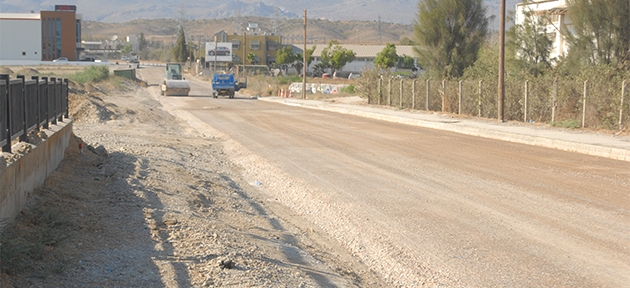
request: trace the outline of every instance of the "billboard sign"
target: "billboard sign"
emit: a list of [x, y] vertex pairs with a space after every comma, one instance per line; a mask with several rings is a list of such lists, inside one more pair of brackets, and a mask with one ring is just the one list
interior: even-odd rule
[[219, 43], [211, 42], [206, 42], [206, 62], [232, 62], [232, 42], [217, 42]]

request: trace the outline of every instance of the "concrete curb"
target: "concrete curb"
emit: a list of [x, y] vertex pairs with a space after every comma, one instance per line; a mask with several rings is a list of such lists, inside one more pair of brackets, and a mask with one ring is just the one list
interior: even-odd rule
[[[307, 100], [291, 99], [291, 102], [280, 98], [276, 99], [272, 98], [260, 97], [259, 100], [293, 106], [339, 113], [396, 123], [428, 128], [458, 133], [468, 135], [517, 143], [556, 149], [572, 152], [630, 162], [630, 149], [619, 148], [608, 145], [599, 145], [566, 140], [560, 137], [556, 138], [546, 137], [524, 133], [507, 132], [496, 129], [469, 126], [456, 121], [433, 121], [408, 117], [403, 115], [399, 116], [388, 115], [384, 113], [372, 112], [346, 108], [336, 107], [314, 103], [308, 103]], [[303, 101], [306, 103], [297, 103]]]
[[36, 188], [42, 185], [46, 179], [58, 166], [64, 159], [65, 151], [69, 144], [73, 129], [73, 123], [72, 119], [64, 119], [64, 122], [60, 122], [56, 125], [51, 125], [49, 129], [43, 131], [47, 134], [48, 138], [18, 159], [13, 163], [9, 164], [0, 174], [0, 219], [14, 219], [26, 204], [28, 196]]

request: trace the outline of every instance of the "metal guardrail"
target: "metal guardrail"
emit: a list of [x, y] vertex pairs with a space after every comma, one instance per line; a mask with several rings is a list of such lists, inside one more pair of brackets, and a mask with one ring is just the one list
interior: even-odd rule
[[42, 77], [34, 76], [27, 80], [24, 76], [18, 75], [16, 79], [10, 79], [8, 74], [0, 74], [0, 144], [2, 151], [11, 153], [11, 143], [13, 140], [26, 141], [28, 133], [35, 130], [48, 129], [50, 125], [69, 118], [68, 103], [68, 79]]

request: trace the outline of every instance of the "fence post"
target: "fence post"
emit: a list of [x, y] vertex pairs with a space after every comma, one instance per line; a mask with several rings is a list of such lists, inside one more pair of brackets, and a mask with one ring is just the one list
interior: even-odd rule
[[45, 110], [44, 117], [45, 115], [45, 120], [43, 128], [45, 129], [49, 129], [50, 128], [49, 121], [50, 117], [49, 112], [49, 108], [50, 102], [48, 89], [50, 88], [48, 86], [49, 82], [48, 77], [42, 77], [42, 81], [43, 79], [45, 82], [44, 87], [45, 91], [46, 89], [45, 94], [46, 101], [45, 106]]
[[[10, 108], [9, 85], [10, 83], [8, 74], [1, 74], [0, 76], [0, 80], [5, 82], [6, 88], [6, 100], [5, 104], [7, 111], [6, 110], [7, 114], [1, 117], [5, 117], [6, 123], [6, 139], [0, 139], [1, 140], [6, 140], [5, 144], [2, 148], [2, 152], [6, 152], [11, 153], [11, 137], [12, 133], [10, 112]], [[0, 111], [0, 112], [4, 112], [5, 111]]]
[[41, 105], [40, 100], [41, 97], [39, 96], [41, 95], [39, 81], [39, 76], [31, 76], [31, 80], [35, 80], [37, 89], [37, 99], [36, 103], [37, 111], [35, 117], [37, 123], [36, 125], [36, 129], [39, 130], [41, 121], [40, 114]]
[[416, 92], [416, 79], [414, 79], [412, 83], [412, 110], [416, 109], [415, 108]]
[[589, 91], [589, 82], [587, 79], [584, 83], [584, 88], [583, 103], [582, 128], [585, 128], [586, 112], [586, 102], [588, 97]]
[[558, 87], [557, 78], [556, 78], [553, 83], [552, 98], [552, 117], [551, 122], [553, 123], [555, 122], [557, 106], [557, 93]]
[[27, 140], [27, 116], [28, 113], [27, 108], [26, 98], [25, 79], [25, 75], [17, 75], [16, 79], [17, 78], [21, 80], [21, 96], [23, 103], [22, 112], [22, 116], [23, 116], [21, 120], [22, 122], [21, 128], [23, 132], [21, 136], [19, 137], [19, 141], [24, 142], [28, 141]]
[[478, 117], [481, 117], [482, 109], [482, 104], [483, 80], [481, 80], [480, 79], [479, 84], [478, 95], [479, 93], [478, 102]]
[[626, 83], [625, 79], [622, 83], [621, 98], [620, 106], [619, 123], [619, 130], [622, 130], [623, 128], [623, 117], [624, 101], [626, 89]]
[[67, 120], [69, 117], [69, 80], [68, 78], [64, 78], [63, 82], [62, 86], [63, 84], [62, 90], [64, 95], [63, 96], [65, 100], [64, 103], [65, 103], [65, 107], [62, 109], [65, 109], [65, 113], [64, 116]]
[[392, 106], [392, 78], [389, 78], [388, 83], [388, 105], [391, 106]]
[[447, 97], [447, 80], [445, 79], [443, 79], [442, 84], [443, 91], [442, 98], [442, 112], [445, 112], [446, 105], [445, 101]]
[[462, 85], [463, 81], [461, 79], [459, 82], [459, 96], [458, 103], [459, 101], [458, 108], [458, 114], [462, 114], [462, 104], [463, 96]]
[[404, 90], [403, 86], [404, 84], [403, 79], [400, 79], [400, 93], [399, 104], [399, 108], [402, 109], [403, 107], [403, 88]]
[[430, 80], [427, 80], [426, 83], [426, 110], [429, 111], [430, 111]]
[[49, 87], [48, 89], [53, 89], [52, 95], [53, 95], [52, 99], [52, 103], [50, 103], [51, 98], [47, 104], [52, 105], [53, 115], [48, 115], [54, 120], [50, 123], [56, 126], [57, 122], [57, 118], [56, 116], [58, 111], [57, 110], [57, 96], [58, 98], [56, 91], [57, 91], [56, 87], [57, 83], [55, 77], [50, 77], [49, 80], [49, 85], [51, 82], [53, 87]]
[[529, 80], [527, 80], [525, 81], [524, 94], [524, 122], [527, 123], [528, 121], [528, 107], [529, 85]]

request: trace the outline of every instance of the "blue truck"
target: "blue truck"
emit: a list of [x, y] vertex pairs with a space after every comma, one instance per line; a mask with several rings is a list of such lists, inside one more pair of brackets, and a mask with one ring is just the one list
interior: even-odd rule
[[230, 98], [234, 98], [235, 92], [240, 90], [242, 88], [246, 88], [246, 82], [239, 82], [236, 78], [234, 74], [215, 74], [212, 81], [213, 97], [218, 99], [218, 96], [227, 96]]

